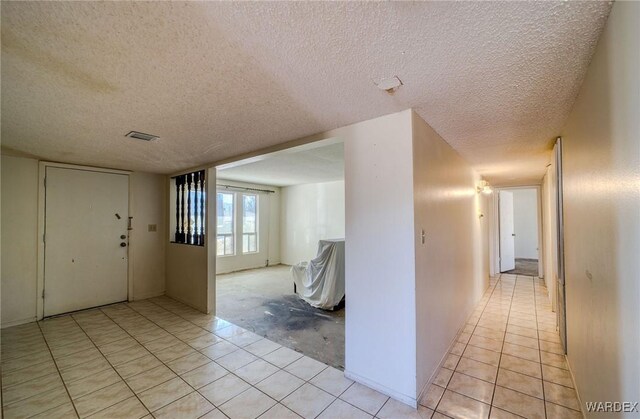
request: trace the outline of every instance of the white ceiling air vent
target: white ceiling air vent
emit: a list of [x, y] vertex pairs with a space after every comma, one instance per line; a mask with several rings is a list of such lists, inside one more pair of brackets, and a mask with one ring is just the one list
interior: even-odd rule
[[145, 141], [153, 141], [159, 138], [159, 136], [144, 133], [136, 131], [131, 131], [124, 136], [128, 137]]

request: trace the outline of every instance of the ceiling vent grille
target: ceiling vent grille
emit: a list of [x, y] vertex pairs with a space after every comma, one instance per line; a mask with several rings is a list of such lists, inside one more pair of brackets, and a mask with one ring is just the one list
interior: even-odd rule
[[153, 141], [159, 138], [159, 136], [144, 133], [136, 131], [131, 131], [124, 136], [128, 137], [145, 141]]

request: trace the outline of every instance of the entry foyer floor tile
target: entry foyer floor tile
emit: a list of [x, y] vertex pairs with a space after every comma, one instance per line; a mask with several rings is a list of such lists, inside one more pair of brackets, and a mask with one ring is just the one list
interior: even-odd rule
[[564, 357], [560, 352], [557, 334], [550, 325], [553, 321], [544, 283], [536, 278], [508, 275], [491, 280], [489, 289], [470, 318], [433, 384], [416, 410], [346, 378], [341, 371], [263, 338], [221, 319], [201, 313], [165, 296], [84, 311], [2, 330], [2, 368], [3, 417], [105, 417], [140, 418], [151, 414], [156, 417], [249, 418], [351, 417], [355, 418], [506, 417], [580, 417], [579, 406]]

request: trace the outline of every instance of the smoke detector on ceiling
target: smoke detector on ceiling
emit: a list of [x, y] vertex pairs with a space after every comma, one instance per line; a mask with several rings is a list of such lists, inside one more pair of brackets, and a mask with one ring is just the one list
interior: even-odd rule
[[385, 91], [390, 94], [393, 94], [399, 87], [403, 85], [402, 81], [396, 76], [392, 76], [394, 77], [381, 79], [376, 83], [375, 83], [378, 88]]
[[156, 140], [160, 137], [158, 136], [144, 133], [136, 131], [131, 131], [124, 136], [128, 137], [145, 141], [152, 141]]

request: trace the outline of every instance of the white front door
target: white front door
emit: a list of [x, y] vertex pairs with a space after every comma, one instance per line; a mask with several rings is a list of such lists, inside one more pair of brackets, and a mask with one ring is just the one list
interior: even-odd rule
[[500, 244], [500, 271], [503, 272], [515, 269], [515, 244], [514, 221], [513, 193], [508, 191], [499, 191], [499, 198]]
[[46, 167], [45, 215], [44, 315], [49, 316], [126, 300], [128, 293], [128, 262], [127, 239], [129, 179], [128, 175], [66, 168]]

